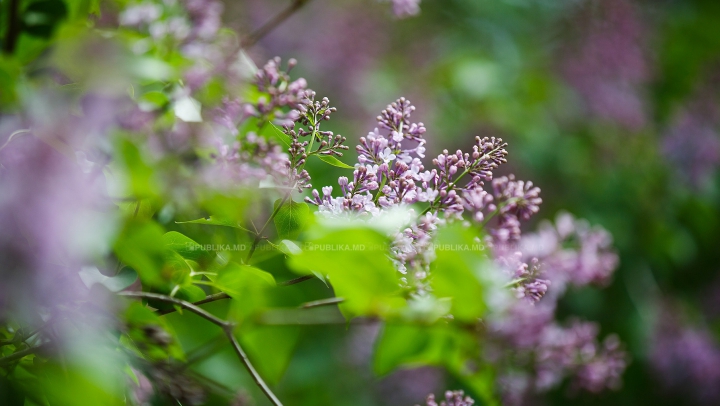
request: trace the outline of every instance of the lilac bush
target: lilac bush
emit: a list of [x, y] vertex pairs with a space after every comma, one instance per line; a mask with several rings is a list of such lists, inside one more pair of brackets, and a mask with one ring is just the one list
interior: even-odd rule
[[[53, 66], [48, 77], [21, 76], [16, 109], [3, 115], [2, 129], [12, 131], [0, 149], [2, 271], [7, 283], [0, 290], [0, 369], [16, 382], [32, 381], [42, 399], [75, 399], [75, 393], [91, 392], [93, 399], [69, 400], [63, 404], [146, 404], [158, 401], [203, 405], [215, 396], [236, 404], [248, 404], [245, 392], [222, 387], [225, 370], [192, 368], [209, 356], [224, 366], [238, 360], [256, 386], [250, 388], [276, 406], [286, 394], [273, 389], [288, 366], [299, 338], [298, 325], [370, 322], [383, 324], [372, 358], [378, 375], [406, 366], [441, 365], [484, 402], [520, 403], [569, 379], [575, 387], [594, 392], [617, 388], [628, 359], [614, 334], [600, 341], [597, 324], [574, 319], [564, 324], [554, 319], [557, 302], [568, 287], [607, 283], [618, 262], [608, 233], [563, 213], [554, 225], [543, 224], [536, 233], [523, 235], [523, 226], [541, 211], [540, 187], [511, 175], [494, 175], [508, 159], [508, 144], [500, 137], [476, 137], [471, 148], [427, 157], [425, 125], [412, 119], [416, 106], [402, 96], [377, 115], [377, 127], [358, 139], [356, 163], [347, 165], [348, 138], [327, 129], [327, 121], [343, 117], [329, 101], [290, 75], [298, 61], [273, 58], [258, 69], [244, 52], [263, 31], [238, 40], [221, 28], [222, 3], [211, 0], [117, 4], [116, 26], [104, 19], [57, 40], [80, 44], [57, 43], [58, 60], [91, 62]], [[334, 185], [313, 187], [319, 164], [347, 171]], [[197, 322], [215, 324], [234, 361], [218, 350], [217, 340], [199, 330]], [[462, 391], [446, 392], [440, 406], [469, 406], [475, 402]], [[397, 17], [417, 14], [419, 1], [392, 1]], [[302, 283], [314, 279], [327, 285], [322, 297]], [[327, 318], [310, 310], [321, 306], [338, 306]], [[107, 49], [108, 55], [92, 57], [96, 49]], [[439, 405], [431, 394], [425, 404]]]

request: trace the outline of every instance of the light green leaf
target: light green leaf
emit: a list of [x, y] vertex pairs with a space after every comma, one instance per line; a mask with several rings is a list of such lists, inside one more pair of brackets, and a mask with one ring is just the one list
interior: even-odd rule
[[279, 141], [288, 147], [290, 147], [290, 137], [279, 129], [277, 126], [272, 123], [268, 123], [270, 126], [271, 137], [274, 139]]
[[404, 305], [405, 300], [400, 293], [398, 274], [388, 256], [388, 243], [385, 236], [371, 229], [365, 228], [349, 228], [342, 230], [334, 230], [312, 241], [307, 242], [300, 254], [291, 256], [289, 266], [298, 273], [307, 274], [319, 273], [327, 276], [335, 291], [335, 295], [347, 299], [338, 307], [348, 319], [359, 315], [388, 315]]
[[234, 263], [230, 263], [225, 269], [221, 270], [216, 278], [214, 278], [214, 284], [217, 288], [226, 293], [233, 299], [232, 302], [230, 317], [236, 321], [244, 324], [262, 309], [269, 307], [271, 298], [271, 292], [276, 286], [274, 278], [271, 274], [254, 267]]
[[165, 261], [165, 253], [166, 251], [162, 242], [163, 230], [159, 225], [153, 222], [129, 222], [124, 228], [119, 235], [114, 245], [114, 251], [116, 255], [121, 261], [134, 269], [139, 275], [144, 284], [152, 286], [162, 285], [168, 281], [162, 273]]
[[431, 284], [434, 294], [440, 298], [448, 298], [452, 299], [451, 313], [457, 320], [473, 322], [484, 315], [488, 306], [487, 302], [491, 284], [492, 274], [496, 272], [484, 253], [482, 244], [474, 242], [474, 233], [458, 223], [439, 230], [436, 239], [436, 259], [431, 265]]
[[381, 375], [387, 374], [399, 367], [413, 367], [429, 365], [442, 365], [448, 352], [451, 351], [453, 342], [452, 331], [446, 326], [428, 326], [405, 324], [386, 324], [383, 328], [375, 348], [373, 367], [376, 374]]
[[[274, 220], [278, 233], [280, 237], [293, 238], [297, 237], [301, 230], [305, 228], [308, 224], [310, 219], [310, 213], [308, 205], [305, 203], [297, 203], [290, 199], [288, 202], [284, 203], [275, 216]], [[276, 209], [280, 201], [276, 201], [275, 205]]]
[[236, 299], [247, 300], [242, 297], [244, 291], [257, 285], [273, 287], [277, 285], [272, 274], [251, 266], [236, 264], [238, 263], [231, 263], [224, 269], [220, 271], [217, 278], [215, 278], [214, 285], [219, 289]]
[[199, 244], [185, 235], [175, 231], [171, 231], [163, 235], [162, 240], [165, 247], [179, 254], [182, 258], [195, 261], [202, 265], [209, 263], [214, 258], [214, 254], [207, 251]]
[[287, 255], [295, 255], [299, 254], [303, 251], [302, 250], [295, 242], [288, 240], [282, 240], [278, 245], [278, 247], [281, 251]]
[[334, 156], [316, 154], [312, 156], [315, 156], [322, 161], [336, 167], [347, 169], [354, 169], [354, 167], [346, 164], [341, 161]]

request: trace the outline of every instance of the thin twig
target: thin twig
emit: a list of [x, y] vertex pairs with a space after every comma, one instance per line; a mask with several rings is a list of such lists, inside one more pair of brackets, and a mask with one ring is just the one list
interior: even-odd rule
[[223, 320], [215, 316], [192, 303], [160, 294], [145, 292], [120, 292], [119, 295], [123, 296], [158, 300], [180, 306], [196, 314], [221, 327], [227, 336], [240, 359], [256, 383], [275, 406], [282, 406], [282, 404], [270, 389], [256, 370], [243, 350], [233, 332], [235, 324], [229, 321]]
[[[214, 294], [210, 295], [199, 301], [191, 303], [196, 306], [216, 301], [231, 298], [228, 294], [224, 292]], [[286, 281], [277, 283], [277, 286], [288, 286], [303, 282], [315, 278], [311, 275], [307, 275], [301, 277]], [[174, 312], [178, 309], [174, 308], [171, 308], [163, 310], [156, 310], [157, 314], [162, 315], [166, 315]]]
[[307, 302], [299, 306], [299, 307], [304, 309], [325, 306], [327, 306], [344, 302], [345, 299], [340, 297], [331, 298]]
[[40, 350], [50, 345], [50, 343], [44, 343], [36, 346], [25, 349], [14, 353], [0, 359], [0, 366], [4, 366], [12, 362], [20, 359], [28, 355], [35, 353]]
[[[226, 299], [230, 297], [229, 295], [223, 292], [218, 293], [207, 296], [205, 299], [192, 303], [192, 304], [196, 306], [212, 302], [219, 300]], [[164, 315], [175, 312], [177, 310], [174, 308], [163, 310], [159, 310], [156, 312], [160, 315]]]
[[308, 0], [293, 0], [290, 5], [283, 10], [258, 29], [250, 34], [241, 41], [241, 46], [246, 49], [251, 47], [290, 17], [304, 5], [310, 1]]
[[124, 296], [157, 300], [177, 305], [188, 310], [189, 311], [194, 313], [223, 328], [225, 328], [233, 324], [219, 318], [192, 303], [160, 294], [145, 292], [131, 291], [129, 292], [120, 292], [119, 295]]
[[258, 244], [263, 237], [262, 234], [268, 226], [273, 219], [278, 213], [287, 200], [291, 197], [292, 189], [287, 192], [281, 201], [272, 213], [258, 233], [254, 239], [245, 262], [245, 263], [249, 265], [249, 262], [253, 255]]
[[288, 286], [300, 283], [314, 278], [314, 276], [312, 275], [306, 275], [301, 277], [300, 277], [290, 280], [282, 282], [277, 283], [278, 286]]
[[275, 406], [282, 406], [282, 404], [262, 379], [259, 374], [255, 369], [245, 353], [237, 339], [234, 335], [231, 328], [226, 329], [226, 333], [236, 353], [250, 373], [253, 379], [260, 388]]

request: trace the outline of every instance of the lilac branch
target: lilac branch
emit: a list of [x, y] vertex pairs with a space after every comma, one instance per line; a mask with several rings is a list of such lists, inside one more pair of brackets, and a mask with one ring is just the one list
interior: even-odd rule
[[282, 406], [282, 404], [270, 389], [256, 370], [243, 350], [233, 332], [235, 325], [233, 322], [223, 320], [206, 311], [192, 303], [160, 294], [144, 292], [122, 292], [118, 295], [129, 297], [152, 299], [161, 301], [177, 305], [221, 327], [230, 341], [235, 351], [246, 368], [249, 372], [256, 383], [272, 403], [274, 406]]
[[258, 29], [250, 34], [240, 42], [243, 49], [249, 48], [256, 44], [261, 39], [290, 17], [304, 5], [311, 0], [293, 0], [291, 4]]

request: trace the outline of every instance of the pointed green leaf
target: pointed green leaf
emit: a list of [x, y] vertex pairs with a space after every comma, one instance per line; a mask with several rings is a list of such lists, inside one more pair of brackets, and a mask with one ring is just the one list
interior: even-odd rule
[[315, 156], [324, 162], [336, 167], [347, 169], [354, 169], [354, 167], [346, 164], [339, 160], [334, 156], [326, 155], [316, 155], [318, 154], [312, 156]]
[[[287, 238], [295, 238], [301, 230], [305, 228], [309, 222], [310, 218], [310, 211], [308, 205], [305, 203], [299, 203], [289, 200], [288, 202], [284, 203], [275, 216], [274, 220], [279, 236]], [[275, 207], [280, 203], [277, 200]]]

